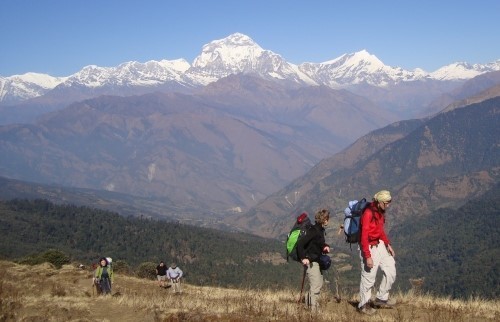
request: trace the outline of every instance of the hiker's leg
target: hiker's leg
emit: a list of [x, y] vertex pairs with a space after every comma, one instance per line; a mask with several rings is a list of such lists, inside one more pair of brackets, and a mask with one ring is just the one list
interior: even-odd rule
[[102, 293], [105, 294], [109, 294], [111, 292], [110, 288], [109, 279], [107, 278], [103, 278], [102, 280], [101, 278], [100, 284], [102, 289]]
[[379, 260], [379, 254], [377, 250], [377, 246], [370, 249], [371, 255], [374, 265], [371, 269], [367, 267], [363, 258], [360, 251], [361, 267], [360, 294], [360, 300], [358, 308], [362, 308], [363, 306], [371, 300], [371, 295], [373, 286], [375, 283], [376, 276], [380, 261]]
[[177, 291], [175, 292], [180, 293], [181, 291], [181, 280], [179, 277], [177, 280], [177, 283], [175, 283], [177, 286]]
[[379, 251], [381, 258], [380, 263], [380, 267], [383, 272], [383, 277], [379, 289], [377, 293], [377, 298], [384, 301], [388, 300], [389, 296], [389, 293], [396, 278], [396, 270], [394, 257], [391, 256], [384, 245], [381, 244], [379, 247]]
[[310, 295], [310, 305], [312, 310], [318, 310], [319, 306], [318, 300], [320, 295], [320, 291], [323, 284], [323, 277], [319, 267], [319, 263], [313, 262], [307, 270], [307, 274], [310, 286], [309, 297]]
[[96, 279], [94, 284], [95, 286], [97, 295], [101, 295], [102, 293], [102, 288], [100, 284], [100, 281]]

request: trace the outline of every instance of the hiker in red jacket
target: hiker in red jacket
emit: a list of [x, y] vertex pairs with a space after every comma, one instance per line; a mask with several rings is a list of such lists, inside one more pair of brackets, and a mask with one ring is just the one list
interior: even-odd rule
[[381, 190], [374, 195], [373, 200], [363, 213], [361, 219], [360, 255], [361, 261], [360, 300], [358, 308], [361, 313], [372, 315], [377, 311], [370, 306], [370, 301], [373, 287], [375, 283], [377, 271], [380, 267], [383, 273], [382, 280], [373, 305], [376, 307], [391, 307], [396, 304], [395, 300], [389, 297], [389, 292], [396, 278], [395, 253], [392, 247], [384, 229], [385, 219], [385, 214], [390, 205], [392, 200], [390, 192], [386, 190]]

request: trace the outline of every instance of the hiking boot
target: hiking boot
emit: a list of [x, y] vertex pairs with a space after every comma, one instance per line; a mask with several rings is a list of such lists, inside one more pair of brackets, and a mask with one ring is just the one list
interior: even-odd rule
[[391, 298], [390, 298], [387, 300], [381, 300], [377, 298], [376, 298], [373, 304], [374, 304], [375, 307], [382, 308], [391, 308], [395, 306], [396, 304], [396, 300]]
[[371, 307], [369, 303], [367, 303], [360, 308], [358, 308], [358, 312], [368, 315], [372, 315], [376, 313], [376, 311], [375, 309]]

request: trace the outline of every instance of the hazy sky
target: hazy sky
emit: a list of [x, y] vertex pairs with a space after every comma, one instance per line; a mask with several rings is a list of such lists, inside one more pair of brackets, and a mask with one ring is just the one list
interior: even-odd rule
[[430, 72], [450, 63], [462, 61], [484, 64], [500, 59], [500, 1], [496, 0], [386, 0], [357, 1], [353, 0], [251, 0], [193, 0], [165, 1], [93, 0], [0, 0], [0, 75], [4, 77], [29, 72], [46, 73], [55, 76], [68, 76], [88, 65], [111, 67], [129, 61], [169, 60], [184, 58], [191, 63], [200, 54], [203, 45], [213, 40], [224, 38], [235, 32], [246, 34], [262, 47], [278, 54], [291, 63], [322, 62], [364, 49], [376, 56], [387, 65], [411, 70], [418, 67]]

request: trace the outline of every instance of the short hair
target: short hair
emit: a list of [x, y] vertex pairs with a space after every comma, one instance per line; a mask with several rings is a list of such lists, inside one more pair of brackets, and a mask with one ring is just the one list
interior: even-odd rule
[[315, 222], [318, 223], [322, 224], [326, 222], [330, 218], [330, 214], [329, 210], [325, 209], [320, 209], [315, 215]]

